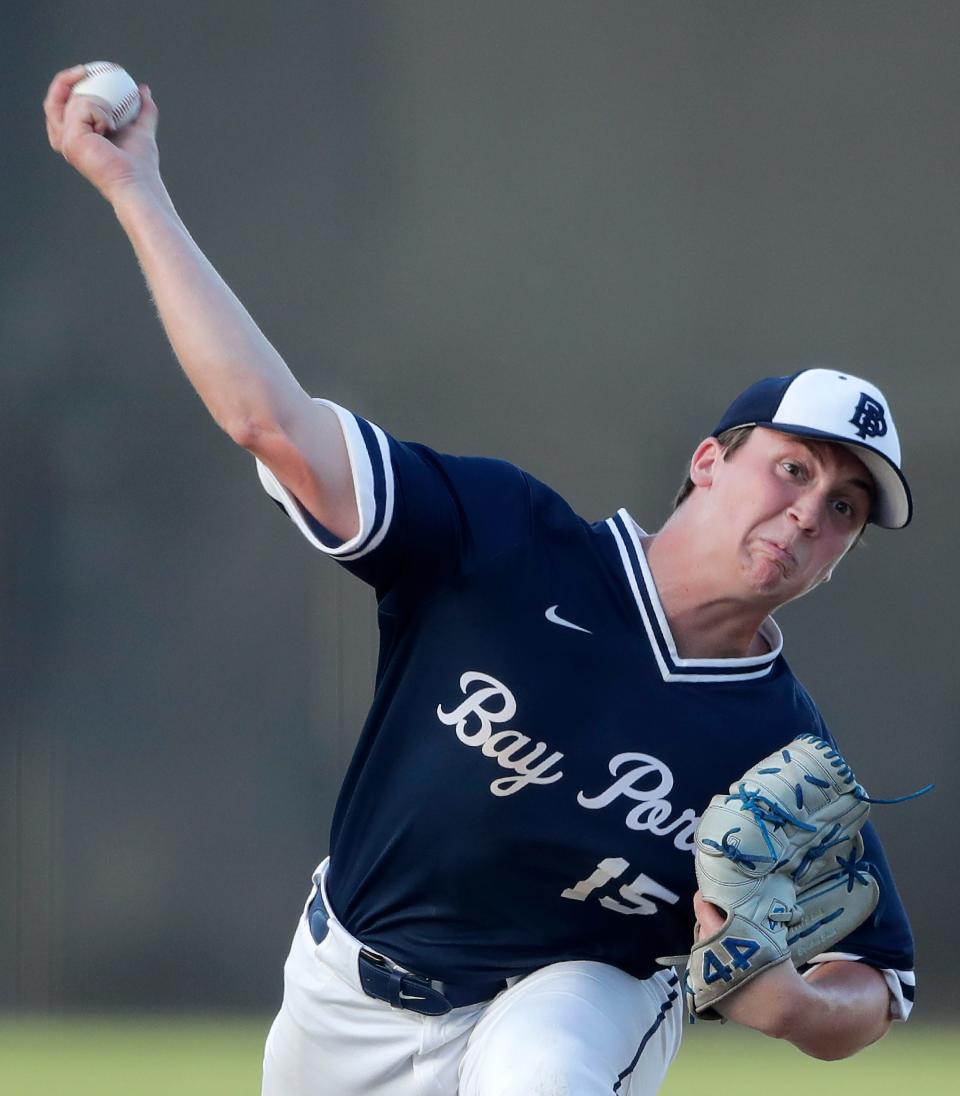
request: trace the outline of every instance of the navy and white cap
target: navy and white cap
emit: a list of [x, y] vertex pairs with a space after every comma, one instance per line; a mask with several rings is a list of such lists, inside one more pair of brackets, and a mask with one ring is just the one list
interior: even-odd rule
[[713, 432], [714, 437], [733, 427], [757, 425], [784, 433], [842, 444], [864, 463], [874, 479], [876, 496], [869, 520], [884, 528], [902, 528], [908, 524], [912, 515], [911, 493], [901, 470], [901, 450], [896, 428], [885, 397], [875, 385], [858, 377], [823, 368], [811, 368], [786, 376], [767, 378], [752, 385], [734, 400]]

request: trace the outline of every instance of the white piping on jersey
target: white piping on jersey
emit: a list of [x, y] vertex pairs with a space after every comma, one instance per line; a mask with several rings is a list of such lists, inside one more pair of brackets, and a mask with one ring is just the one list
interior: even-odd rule
[[767, 617], [760, 626], [760, 633], [769, 644], [770, 650], [765, 654], [740, 658], [696, 659], [680, 657], [659, 597], [640, 538], [645, 532], [624, 508], [620, 512], [631, 538], [657, 620], [671, 656], [671, 660], [679, 667], [696, 666], [710, 667], [761, 666], [772, 662], [782, 650], [783, 638], [779, 628], [771, 617]]
[[[916, 979], [914, 971], [903, 971], [892, 968], [880, 968], [875, 968], [882, 974], [892, 997], [891, 1014], [893, 1019], [907, 1021], [913, 1007], [913, 1002], [907, 999], [902, 991], [904, 986], [915, 987]], [[855, 953], [839, 952], [826, 952], [818, 955], [810, 960], [810, 965], [835, 961], [855, 961], [866, 962], [864, 957]]]
[[[649, 643], [665, 682], [682, 681], [697, 683], [724, 683], [757, 679], [768, 675], [783, 645], [782, 633], [769, 616], [761, 627], [761, 633], [772, 649], [764, 655], [743, 658], [697, 659], [680, 657], [666, 618], [639, 537], [645, 533], [624, 508], [617, 512], [622, 520], [633, 545], [640, 569], [638, 576], [627, 551], [625, 544], [613, 517], [606, 521], [615, 539], [627, 579], [643, 621]], [[695, 669], [699, 667], [735, 670], [741, 667], [744, 672], [717, 674], [674, 673], [673, 669]], [[639, 588], [638, 578], [643, 581], [655, 615], [655, 620], [651, 620]], [[672, 667], [664, 660], [656, 635], [656, 624], [670, 656]]]
[[368, 423], [377, 441], [384, 482], [384, 510], [380, 526], [367, 544], [363, 541], [371, 532], [371, 526], [376, 516], [375, 482], [373, 469], [367, 447], [354, 414], [331, 401], [315, 399], [336, 413], [344, 435], [353, 479], [360, 524], [360, 528], [356, 536], [329, 554], [348, 560], [359, 558], [374, 550], [384, 538], [392, 521], [395, 487], [394, 476], [387, 435], [375, 423]]
[[258, 475], [269, 496], [279, 502], [300, 531], [312, 545], [327, 555], [343, 560], [357, 559], [374, 550], [381, 542], [389, 529], [394, 507], [395, 485], [388, 440], [381, 428], [369, 422], [376, 439], [384, 478], [384, 510], [378, 529], [373, 530], [376, 514], [375, 477], [373, 465], [358, 423], [352, 413], [331, 401], [315, 398], [314, 402], [330, 408], [337, 416], [346, 445], [358, 514], [359, 528], [355, 536], [337, 546], [326, 545], [316, 535], [301, 504], [265, 465], [257, 459]]

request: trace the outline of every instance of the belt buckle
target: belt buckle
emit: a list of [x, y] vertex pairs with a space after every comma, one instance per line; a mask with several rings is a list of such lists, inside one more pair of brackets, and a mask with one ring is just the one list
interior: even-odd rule
[[[430, 980], [403, 970], [384, 957], [366, 948], [361, 948], [359, 956], [361, 983], [368, 995], [385, 1001], [393, 1007], [429, 1016], [445, 1015], [453, 1007], [444, 995]], [[375, 980], [364, 976], [364, 963], [374, 966], [376, 973]]]
[[362, 958], [377, 965], [385, 970], [389, 970], [393, 967], [385, 957], [365, 947], [361, 947], [359, 954]]

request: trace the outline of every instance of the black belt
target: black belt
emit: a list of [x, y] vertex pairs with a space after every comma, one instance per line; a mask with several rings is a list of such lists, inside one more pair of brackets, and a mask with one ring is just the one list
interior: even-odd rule
[[[393, 1007], [429, 1016], [444, 1015], [452, 1009], [487, 1001], [506, 987], [507, 981], [463, 983], [451, 983], [434, 980], [396, 968], [390, 961], [367, 948], [361, 947], [358, 959], [358, 969], [361, 986], [367, 995], [386, 1002]], [[320, 889], [307, 910], [307, 919], [312, 938], [318, 945], [328, 934], [328, 915]]]

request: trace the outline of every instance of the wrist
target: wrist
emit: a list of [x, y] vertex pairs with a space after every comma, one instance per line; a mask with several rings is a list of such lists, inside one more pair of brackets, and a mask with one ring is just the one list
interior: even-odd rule
[[117, 218], [128, 233], [132, 231], [137, 224], [150, 217], [158, 215], [176, 215], [173, 204], [159, 176], [156, 180], [129, 179], [118, 185], [109, 193], [104, 195], [112, 207]]
[[769, 1037], [780, 1039], [789, 1038], [804, 1010], [811, 1007], [814, 991], [798, 973], [792, 963], [788, 960], [767, 969], [714, 1006], [724, 1018], [757, 1031]]

